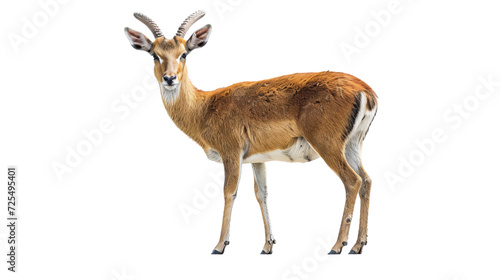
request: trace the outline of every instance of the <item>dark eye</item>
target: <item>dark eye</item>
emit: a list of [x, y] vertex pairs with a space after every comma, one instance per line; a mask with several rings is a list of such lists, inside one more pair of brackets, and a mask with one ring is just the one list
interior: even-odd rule
[[187, 53], [185, 52], [181, 54], [180, 59], [186, 59], [187, 55]]

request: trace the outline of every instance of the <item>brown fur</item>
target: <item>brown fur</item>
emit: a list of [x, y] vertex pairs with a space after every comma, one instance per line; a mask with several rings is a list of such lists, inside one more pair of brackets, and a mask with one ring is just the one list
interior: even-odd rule
[[[202, 91], [195, 88], [189, 80], [184, 62], [177, 63], [176, 58], [186, 50], [186, 41], [181, 38], [167, 40], [162, 37], [153, 41], [153, 51], [162, 58], [163, 63], [155, 62], [155, 74], [160, 84], [163, 76], [177, 76], [181, 84], [179, 96], [173, 103], [163, 102], [168, 113], [176, 125], [206, 151], [212, 149], [218, 152], [224, 165], [225, 175], [224, 191], [225, 203], [223, 222], [220, 240], [216, 247], [216, 251], [223, 252], [228, 231], [232, 206], [237, 189], [241, 160], [253, 155], [279, 149], [283, 150], [294, 144], [299, 137], [304, 137], [316, 151], [339, 176], [345, 184], [347, 197], [338, 241], [331, 250], [340, 252], [346, 241], [356, 196], [361, 189], [362, 214], [358, 241], [353, 249], [359, 253], [366, 242], [366, 227], [368, 212], [368, 204], [371, 181], [364, 170], [358, 174], [348, 165], [344, 153], [346, 133], [356, 100], [356, 96], [362, 91], [367, 95], [367, 109], [373, 109], [377, 103], [376, 95], [367, 84], [355, 77], [348, 74], [335, 72], [303, 73], [288, 75], [260, 81], [239, 83], [212, 91]], [[264, 247], [270, 252], [272, 244]]]

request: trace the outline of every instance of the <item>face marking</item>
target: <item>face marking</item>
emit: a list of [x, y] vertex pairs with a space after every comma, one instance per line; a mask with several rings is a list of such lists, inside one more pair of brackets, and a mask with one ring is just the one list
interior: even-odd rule
[[187, 56], [187, 52], [183, 52], [177, 59], [178, 64], [182, 63], [180, 62], [185, 62]]
[[163, 64], [163, 60], [160, 58], [162, 57], [156, 56], [157, 57], [160, 64]]
[[179, 60], [185, 61], [185, 60], [187, 56], [187, 52], [183, 52], [179, 57]]
[[160, 85], [162, 97], [165, 102], [170, 104], [176, 101], [180, 93], [181, 82], [184, 70], [184, 66], [185, 60], [181, 58], [185, 52], [185, 41], [181, 38], [170, 39], [158, 38], [153, 44], [153, 48], [152, 52], [157, 55], [158, 59], [155, 62], [155, 75]]
[[[124, 30], [126, 36], [133, 48], [145, 51], [152, 55], [154, 60], [154, 74], [160, 86], [162, 96], [165, 102], [171, 103], [178, 99], [181, 84], [184, 75], [188, 75], [185, 66], [185, 61], [188, 53], [197, 48], [204, 46], [208, 40], [211, 30], [211, 25], [208, 24], [198, 30], [187, 40], [183, 38], [184, 33], [178, 33], [171, 39], [166, 39], [153, 21], [142, 14], [136, 13], [135, 17], [147, 25], [155, 36], [155, 40], [151, 41], [143, 34], [126, 27]], [[185, 21], [182, 28], [189, 28], [190, 24]], [[191, 20], [198, 20], [196, 19], [192, 18]], [[203, 12], [200, 17], [204, 15]]]

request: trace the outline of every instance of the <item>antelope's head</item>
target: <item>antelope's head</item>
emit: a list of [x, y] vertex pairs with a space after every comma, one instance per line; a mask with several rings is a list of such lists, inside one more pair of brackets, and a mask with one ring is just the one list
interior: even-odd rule
[[133, 48], [148, 52], [154, 59], [154, 73], [160, 85], [163, 97], [166, 102], [172, 102], [177, 99], [181, 85], [187, 75], [186, 62], [186, 58], [191, 51], [197, 48], [203, 47], [208, 41], [209, 36], [211, 32], [211, 25], [208, 24], [194, 32], [189, 39], [185, 40], [184, 37], [189, 28], [198, 20], [206, 14], [201, 10], [195, 12], [185, 19], [172, 39], [167, 39], [162, 33], [159, 27], [148, 17], [139, 13], [134, 13], [135, 17], [149, 28], [155, 37], [154, 41], [150, 40], [142, 33], [126, 27], [125, 34]]

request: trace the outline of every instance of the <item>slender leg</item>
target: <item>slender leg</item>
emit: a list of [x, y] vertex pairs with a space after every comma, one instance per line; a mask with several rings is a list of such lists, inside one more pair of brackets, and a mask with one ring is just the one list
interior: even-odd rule
[[364, 169], [361, 162], [361, 153], [362, 141], [360, 137], [355, 137], [346, 143], [345, 148], [345, 156], [349, 164], [354, 171], [360, 176], [362, 180], [362, 184], [359, 192], [360, 202], [360, 221], [359, 228], [358, 237], [357, 241], [348, 254], [361, 254], [363, 247], [367, 242], [367, 232], [368, 214], [369, 202], [371, 186], [371, 180], [370, 178]]
[[339, 175], [344, 184], [346, 192], [346, 198], [342, 220], [337, 241], [333, 247], [329, 254], [340, 254], [342, 250], [343, 246], [347, 245], [348, 236], [351, 223], [352, 219], [353, 212], [356, 199], [358, 193], [361, 185], [361, 180], [357, 174], [344, 162], [343, 163], [340, 157], [338, 160], [342, 163], [336, 166], [341, 168], [339, 168]]
[[265, 232], [265, 244], [261, 254], [272, 254], [272, 247], [276, 242], [273, 237], [272, 233], [271, 228], [267, 205], [267, 191], [266, 174], [265, 163], [253, 163], [252, 166], [254, 174], [254, 188], [256, 197], [261, 209], [264, 224]]
[[330, 142], [320, 138], [322, 140], [315, 141], [315, 138], [307, 139], [306, 139], [324, 160], [327, 164], [340, 178], [344, 184], [346, 195], [345, 205], [338, 237], [336, 244], [332, 248], [329, 254], [340, 254], [343, 247], [347, 245], [348, 235], [351, 223], [356, 198], [360, 189], [362, 181], [360, 177], [350, 166], [344, 154], [343, 147], [339, 147], [331, 144], [332, 143], [336, 143], [333, 138]]
[[229, 229], [232, 209], [235, 197], [236, 197], [240, 174], [242, 160], [240, 156], [236, 158], [232, 157], [227, 157], [222, 159], [224, 166], [225, 175], [224, 188], [224, 198], [225, 202], [223, 216], [221, 232], [220, 238], [218, 243], [215, 248], [212, 252], [212, 254], [223, 254], [224, 252], [225, 246], [229, 244]]
[[364, 169], [361, 166], [359, 174], [363, 181], [363, 183], [360, 189], [359, 195], [360, 199], [360, 222], [357, 241], [355, 245], [352, 248], [349, 254], [361, 254], [363, 248], [367, 243], [367, 235], [368, 215], [370, 195], [372, 181]]

